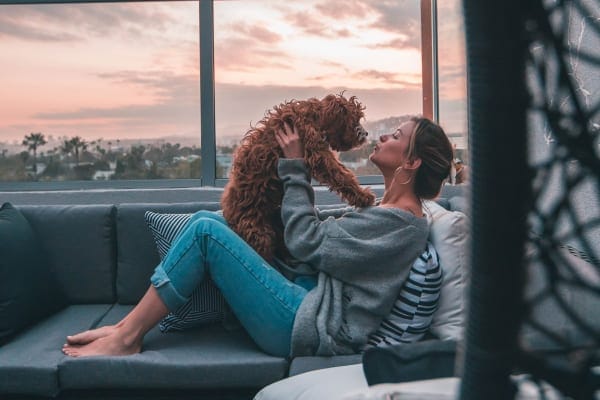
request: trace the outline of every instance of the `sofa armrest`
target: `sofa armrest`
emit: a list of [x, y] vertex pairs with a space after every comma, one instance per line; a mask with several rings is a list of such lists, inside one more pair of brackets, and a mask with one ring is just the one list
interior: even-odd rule
[[455, 376], [455, 365], [457, 342], [453, 340], [428, 340], [414, 343], [370, 348], [363, 353], [363, 367], [366, 379], [369, 385], [385, 383], [396, 383]]

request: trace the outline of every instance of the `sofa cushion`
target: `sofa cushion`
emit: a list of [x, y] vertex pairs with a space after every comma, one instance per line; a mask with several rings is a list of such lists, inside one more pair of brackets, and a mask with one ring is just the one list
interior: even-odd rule
[[9, 203], [4, 203], [0, 209], [0, 345], [21, 330], [42, 318], [56, 311], [65, 305], [65, 299], [55, 281], [53, 273], [35, 234], [26, 218]]
[[116, 264], [115, 206], [110, 205], [46, 205], [42, 206], [24, 206], [18, 207], [28, 220], [37, 235], [55, 273], [58, 283], [70, 304], [95, 303], [110, 303], [115, 301], [115, 292], [114, 287]]
[[[193, 290], [190, 300], [163, 318], [159, 324], [160, 330], [164, 332], [175, 330], [181, 331], [198, 327], [206, 324], [224, 321], [227, 311], [227, 304], [222, 294], [209, 277]], [[189, 213], [181, 214], [159, 213], [148, 211], [144, 214], [146, 222], [153, 235], [161, 261], [167, 255], [172, 243], [179, 235], [189, 221], [193, 214]]]
[[48, 397], [56, 395], [59, 390], [58, 365], [66, 357], [61, 351], [62, 346], [65, 342], [66, 336], [75, 333], [91, 328], [111, 307], [107, 304], [96, 304], [92, 305], [80, 305], [70, 306], [47, 318], [18, 335], [10, 342], [0, 348], [0, 398], [4, 398], [3, 394], [19, 394], [25, 396], [35, 395]]
[[[347, 399], [348, 394], [357, 391], [365, 390], [368, 386], [360, 363], [354, 363], [354, 364], [321, 369], [292, 376], [283, 380], [274, 383], [264, 388], [255, 396], [254, 400], [340, 400]], [[375, 400], [392, 399], [392, 397], [361, 397], [360, 400]]]
[[[141, 354], [124, 357], [91, 357], [71, 359], [64, 359], [59, 368], [61, 386], [66, 389], [104, 388], [123, 389], [165, 389], [169, 388], [184, 389], [241, 388], [259, 388], [286, 376], [288, 365], [286, 359], [267, 355], [257, 347], [244, 330], [227, 331], [218, 326], [211, 326], [203, 329], [165, 334], [154, 328], [145, 337]], [[133, 307], [126, 305], [116, 305], [99, 325], [113, 324], [123, 318]]]
[[151, 211], [146, 211], [144, 215], [145, 220], [153, 236], [159, 256], [161, 260], [165, 258], [173, 242], [179, 235], [183, 229], [188, 223], [193, 213], [181, 213], [177, 214], [171, 213], [159, 213]]
[[458, 211], [463, 213], [467, 215], [467, 216], [470, 215], [469, 210], [470, 212], [470, 208], [466, 197], [459, 196], [455, 196], [448, 199], [448, 207], [444, 207], [452, 211]]
[[407, 344], [398, 344], [391, 346], [367, 349], [363, 354], [363, 367], [367, 381], [371, 385], [386, 383], [394, 383], [455, 376], [457, 342], [453, 340], [428, 340], [422, 342]]
[[460, 340], [463, 336], [465, 317], [466, 286], [468, 279], [468, 221], [466, 215], [462, 212], [446, 210], [434, 201], [425, 201], [423, 209], [430, 223], [430, 234], [429, 239], [438, 253], [439, 261], [443, 271], [443, 281], [440, 293], [438, 308], [433, 317], [430, 332], [437, 337], [444, 340]]
[[220, 208], [219, 202], [199, 202], [195, 203], [178, 203], [166, 204], [160, 203], [156, 204], [148, 203], [122, 204], [117, 207], [117, 229], [118, 267], [116, 287], [119, 304], [136, 304], [150, 286], [149, 279], [160, 260], [152, 235], [145, 222], [144, 215], [146, 211], [151, 211], [163, 213], [191, 213], [202, 209], [214, 211]]
[[306, 356], [293, 358], [290, 365], [289, 376], [299, 375], [310, 371], [328, 368], [358, 364], [362, 363], [362, 354], [353, 354], [349, 355], [342, 355], [325, 357], [323, 356]]

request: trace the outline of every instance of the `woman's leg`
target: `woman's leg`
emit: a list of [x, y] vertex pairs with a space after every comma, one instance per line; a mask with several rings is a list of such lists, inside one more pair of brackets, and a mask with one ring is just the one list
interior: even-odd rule
[[193, 290], [202, 280], [206, 272], [210, 274], [242, 324], [260, 347], [272, 354], [286, 357], [289, 353], [292, 329], [296, 311], [305, 295], [307, 290], [290, 282], [261, 258], [251, 247], [219, 220], [212, 217], [198, 217], [188, 224], [163, 261], [156, 269], [151, 279], [153, 286], [131, 313], [117, 325], [98, 329], [70, 337], [63, 351], [67, 354], [75, 356], [98, 354], [130, 354], [132, 346], [128, 346], [125, 352], [113, 352], [123, 350], [119, 343], [134, 344], [133, 348], [139, 351], [143, 337], [166, 313], [167, 309], [175, 309], [187, 301]]
[[228, 226], [227, 222], [220, 211], [218, 212], [214, 211], [200, 210], [192, 215], [189, 221], [188, 220], [188, 225], [189, 225], [196, 220], [203, 218], [208, 218], [220, 222], [225, 225]]
[[[80, 355], [87, 354], [90, 348], [82, 349], [80, 347], [103, 337], [116, 333], [116, 328], [122, 326], [127, 318], [131, 318], [133, 322], [136, 320], [135, 315], [146, 314], [146, 310], [157, 311], [156, 316], [149, 315], [142, 320], [142, 325], [147, 325], [149, 330], [155, 325], [154, 319], [162, 320], [165, 305], [156, 293], [155, 289], [151, 286], [136, 308], [129, 314], [118, 325], [106, 326], [90, 330], [71, 336], [67, 336], [67, 342], [63, 347], [63, 351], [72, 355]], [[200, 218], [210, 218], [226, 225], [228, 224], [221, 214], [210, 211], [202, 210], [195, 213], [190, 219], [187, 225]], [[135, 326], [141, 325], [135, 322]], [[148, 306], [144, 305], [148, 302]], [[133, 346], [125, 346], [129, 348]]]
[[289, 281], [256, 253], [248, 244], [225, 225], [211, 217], [197, 219], [190, 223], [170, 252], [167, 258], [157, 267], [151, 280], [159, 295], [170, 309], [175, 309], [187, 300], [198, 283], [204, 278], [204, 274], [208, 273], [225, 298], [242, 325], [258, 345], [267, 352], [274, 355], [285, 356], [289, 354], [292, 328], [296, 312], [307, 290]]

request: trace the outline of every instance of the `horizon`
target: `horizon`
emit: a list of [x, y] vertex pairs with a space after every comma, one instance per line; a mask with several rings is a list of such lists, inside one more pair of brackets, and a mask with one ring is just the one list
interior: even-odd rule
[[[201, 143], [199, 142], [200, 134], [167, 135], [156, 137], [137, 137], [117, 139], [95, 138], [82, 138], [89, 144], [93, 142], [114, 148], [131, 146], [140, 144], [147, 145], [168, 143], [175, 144], [179, 143], [183, 146], [187, 146], [201, 148]], [[23, 139], [28, 135], [23, 135], [20, 139], [8, 140], [4, 140], [0, 137], [0, 150], [4, 149], [8, 150], [7, 155], [13, 155], [25, 150], [26, 146], [22, 144]], [[43, 134], [47, 144], [38, 147], [38, 151], [44, 152], [53, 148], [61, 144], [63, 140], [70, 139], [77, 135], [69, 136], [64, 136], [48, 135], [42, 132], [30, 132]], [[364, 124], [370, 135], [367, 142], [378, 139], [380, 135], [388, 131], [386, 130], [375, 132], [369, 126], [379, 124], [389, 119], [405, 118], [407, 115], [401, 116], [390, 116], [374, 121], [370, 121]], [[226, 135], [220, 135], [220, 142], [217, 147], [221, 146], [230, 147], [243, 138], [238, 134], [232, 134]], [[462, 144], [462, 137], [467, 132], [459, 131], [447, 131], [446, 133], [451, 141], [456, 144], [460, 148], [465, 148]]]

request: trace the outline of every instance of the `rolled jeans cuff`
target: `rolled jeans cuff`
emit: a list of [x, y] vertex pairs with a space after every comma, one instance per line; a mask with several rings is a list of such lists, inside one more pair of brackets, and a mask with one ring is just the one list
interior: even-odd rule
[[169, 311], [174, 311], [187, 302], [189, 299], [181, 295], [173, 285], [163, 268], [161, 262], [155, 269], [153, 274], [150, 279], [151, 283], [156, 290], [159, 296]]

